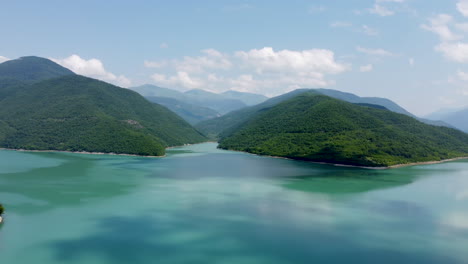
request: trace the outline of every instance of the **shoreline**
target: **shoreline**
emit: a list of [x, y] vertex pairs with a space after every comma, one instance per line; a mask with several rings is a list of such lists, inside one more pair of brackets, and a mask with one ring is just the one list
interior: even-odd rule
[[132, 154], [122, 153], [118, 153], [108, 152], [110, 153], [102, 152], [96, 152], [78, 151], [74, 151], [54, 150], [36, 150], [18, 149], [4, 148], [0, 148], [0, 150], [5, 150], [23, 152], [33, 152], [52, 153], [56, 152], [61, 153], [84, 154], [91, 155], [106, 155], [125, 156], [138, 157], [159, 158], [167, 156], [165, 155], [160, 156], [142, 155]]
[[[107, 155], [124, 156], [137, 157], [156, 158], [160, 158], [168, 156], [165, 154], [160, 156], [148, 155], [128, 154], [128, 153], [100, 152], [78, 151], [55, 150], [32, 150], [22, 149], [4, 148], [0, 148], [0, 150], [5, 150], [23, 152], [42, 152], [47, 153], [45, 152], [53, 153], [51, 152], [67, 153], [78, 154], [99, 155]], [[190, 144], [186, 144], [182, 145], [166, 147], [165, 150], [170, 149], [198, 144], [207, 143], [218, 143], [214, 141], [206, 141], [208, 142], [203, 142]]]
[[235, 150], [227, 149], [222, 149], [224, 150], [237, 152], [249, 154], [254, 155], [261, 157], [275, 158], [280, 159], [290, 160], [316, 164], [327, 165], [338, 167], [360, 168], [362, 169], [379, 170], [394, 169], [412, 166], [425, 165], [430, 165], [443, 163], [460, 160], [468, 160], [468, 156], [466, 157], [459, 157], [437, 161], [430, 161], [416, 162], [400, 164], [382, 167], [374, 167], [364, 166], [352, 165], [336, 163], [313, 161], [304, 160], [278, 156], [264, 155], [257, 154], [244, 151]]
[[[362, 166], [345, 164], [325, 162], [304, 160], [285, 157], [278, 156], [264, 155], [257, 154], [244, 151], [235, 150], [218, 148], [219, 149], [236, 152], [244, 153], [257, 156], [264, 157], [297, 161], [305, 162], [309, 163], [325, 165], [329, 165], [337, 167], [342, 167], [357, 168], [375, 170], [395, 169], [400, 168], [412, 166], [425, 165], [430, 165], [443, 163], [460, 160], [468, 160], [468, 156], [466, 157], [459, 157], [448, 159], [441, 160], [437, 161], [428, 161], [399, 164], [388, 166], [382, 167], [378, 167]], [[55, 152], [62, 153], [81, 154], [94, 155], [104, 155], [125, 156], [132, 157], [155, 158], [162, 158], [167, 156], [166, 154], [160, 156], [142, 155], [122, 153], [115, 153], [111, 152], [107, 153], [103, 152], [72, 151], [56, 150], [32, 150], [22, 149], [0, 148], [0, 150], [5, 150], [23, 152], [38, 152], [51, 153]], [[167, 147], [165, 150], [205, 143], [219, 143], [215, 141], [207, 141], [204, 142]]]

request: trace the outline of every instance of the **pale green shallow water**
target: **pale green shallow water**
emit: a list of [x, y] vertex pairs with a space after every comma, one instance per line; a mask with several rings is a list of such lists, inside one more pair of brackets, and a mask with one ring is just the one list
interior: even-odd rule
[[0, 200], [7, 208], [6, 222], [0, 227], [0, 263], [10, 264], [99, 263], [263, 263], [267, 264], [308, 263], [468, 263], [468, 161], [463, 161], [379, 171], [336, 167], [262, 157], [241, 153], [217, 150], [215, 144], [209, 143], [169, 150], [167, 158], [146, 158], [100, 155], [87, 155], [60, 153], [33, 153], [9, 151], [0, 151]]

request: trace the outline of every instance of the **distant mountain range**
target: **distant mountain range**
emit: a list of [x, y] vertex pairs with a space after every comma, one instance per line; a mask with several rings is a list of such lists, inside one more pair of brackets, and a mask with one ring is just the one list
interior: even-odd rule
[[436, 120], [441, 120], [451, 125], [452, 126], [461, 130], [468, 133], [468, 108], [464, 108], [466, 109], [447, 109], [438, 111], [426, 116], [427, 119]]
[[78, 75], [49, 60], [36, 57], [24, 57], [19, 59], [5, 62], [0, 65], [0, 105], [0, 147], [19, 149], [107, 152], [144, 155], [163, 155], [166, 147], [204, 141], [205, 137], [177, 115], [160, 105], [151, 103], [135, 92], [100, 81]]
[[[269, 98], [262, 95], [232, 91], [230, 91], [219, 94], [197, 89], [184, 92], [180, 92], [175, 90], [169, 89], [147, 84], [147, 85], [129, 88], [144, 96], [152, 102], [160, 103], [179, 114], [185, 119], [191, 123], [194, 124], [200, 121], [212, 118], [215, 116], [220, 116], [229, 112], [260, 103]], [[168, 98], [172, 99], [169, 104]], [[208, 108], [214, 111], [207, 111]]]
[[[384, 167], [415, 162], [433, 161], [457, 157], [468, 156], [468, 135], [455, 129], [428, 125], [404, 114], [395, 113], [372, 104], [364, 106], [347, 102], [323, 95], [320, 91], [296, 91], [280, 97], [271, 99], [260, 105], [227, 115], [233, 125], [224, 128], [220, 134], [220, 148], [243, 151], [263, 155], [269, 155], [304, 160], [352, 165], [375, 167]], [[227, 121], [222, 117], [217, 120]]]

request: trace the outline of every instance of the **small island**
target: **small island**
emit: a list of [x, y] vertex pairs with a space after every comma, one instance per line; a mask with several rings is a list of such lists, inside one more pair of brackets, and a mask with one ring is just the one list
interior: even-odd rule
[[3, 217], [2, 216], [5, 210], [3, 205], [1, 203], [0, 205], [0, 225], [3, 221]]

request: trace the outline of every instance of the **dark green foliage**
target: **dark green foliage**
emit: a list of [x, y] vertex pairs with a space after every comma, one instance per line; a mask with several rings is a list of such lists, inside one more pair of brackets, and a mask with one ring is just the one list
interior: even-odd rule
[[0, 64], [0, 83], [13, 82], [19, 81], [28, 83], [54, 78], [69, 75], [74, 75], [74, 73], [68, 69], [61, 66], [47, 59], [31, 56], [26, 57], [22, 57], [18, 59], [14, 60], [7, 61]]
[[444, 127], [438, 127], [424, 124], [411, 117], [386, 110], [352, 104], [325, 96], [311, 93], [304, 93], [269, 108], [264, 108], [252, 115], [245, 122], [227, 132], [223, 132], [223, 137], [220, 143], [220, 148], [244, 151], [257, 154], [278, 156], [304, 160], [365, 166], [388, 166], [413, 162], [432, 161], [463, 156], [468, 156], [468, 135], [457, 130]]
[[223, 131], [224, 136], [230, 133], [230, 131], [234, 130], [248, 120], [260, 112], [264, 111], [277, 104], [284, 101], [289, 99], [299, 94], [306, 92], [312, 92], [308, 90], [303, 89], [299, 89], [289, 93], [276, 97], [270, 99], [260, 104], [254, 106], [243, 108], [239, 110], [231, 112], [220, 117], [200, 122], [195, 127], [200, 131], [212, 139], [218, 139]]
[[206, 139], [182, 119], [164, 107], [150, 102], [135, 92], [114, 86], [107, 83], [77, 75], [69, 75], [64, 77], [47, 80], [23, 87], [0, 102], [0, 146], [8, 148], [20, 148], [25, 149], [106, 152], [146, 155], [163, 155], [165, 147], [200, 142]]
[[0, 217], [4, 212], [5, 210], [3, 205], [1, 203], [0, 205]]
[[163, 97], [157, 97], [149, 96], [145, 98], [152, 102], [162, 105], [166, 107], [178, 115], [191, 124], [195, 124], [201, 121], [209, 119], [214, 118], [220, 115], [219, 113], [212, 109], [191, 104], [183, 102], [173, 98]]

